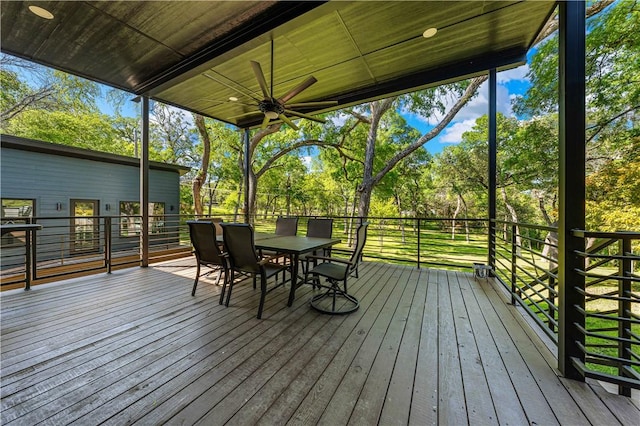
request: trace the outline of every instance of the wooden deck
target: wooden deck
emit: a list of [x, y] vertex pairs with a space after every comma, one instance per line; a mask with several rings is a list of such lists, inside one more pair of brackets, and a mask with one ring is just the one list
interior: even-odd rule
[[598, 425], [639, 424], [638, 401], [607, 393], [598, 383], [587, 384], [559, 378], [553, 356], [530, 329], [515, 308], [485, 280], [474, 280], [470, 274], [370, 263], [362, 265], [360, 278], [352, 280], [350, 289], [362, 302], [358, 312], [343, 317], [318, 314], [308, 307], [311, 288], [300, 288], [293, 308], [286, 307], [288, 289], [280, 289], [268, 295], [263, 320], [255, 319], [259, 296], [249, 283], [237, 285], [228, 309], [218, 304], [219, 289], [211, 279], [202, 281], [194, 298], [190, 294], [195, 270], [192, 257], [147, 268], [136, 268], [35, 287], [31, 292], [15, 291], [2, 293], [2, 413], [2, 425], [67, 424], [91, 425], [228, 424], [422, 425], [505, 424], [515, 425], [592, 424]]

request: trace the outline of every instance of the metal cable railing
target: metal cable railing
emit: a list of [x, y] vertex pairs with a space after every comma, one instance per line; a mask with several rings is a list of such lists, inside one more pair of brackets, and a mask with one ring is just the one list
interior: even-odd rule
[[585, 362], [575, 359], [571, 359], [585, 376], [614, 383], [619, 386], [619, 393], [627, 396], [631, 396], [631, 388], [640, 389], [640, 274], [640, 232], [617, 232], [609, 233], [580, 231], [573, 231], [573, 235], [593, 242], [588, 250], [575, 252], [583, 259], [584, 267], [577, 272], [585, 278], [584, 287], [575, 288], [584, 298], [584, 306], [574, 306], [584, 320], [584, 324], [573, 324], [584, 337], [584, 343], [576, 342], [584, 354]]
[[[493, 259], [489, 259], [488, 239], [489, 221], [482, 219], [423, 218], [403, 217], [369, 217], [369, 234], [363, 257], [371, 260], [450, 269], [467, 270], [492, 260], [493, 275], [511, 295], [512, 303], [521, 305], [554, 342], [558, 341], [559, 312], [557, 228], [496, 220], [496, 245]], [[630, 388], [640, 386], [640, 233], [602, 233], [575, 231], [574, 235], [585, 239], [588, 250], [575, 253], [584, 259], [585, 268], [577, 272], [585, 277], [585, 287], [574, 289], [584, 298], [584, 303], [573, 307], [584, 319], [584, 324], [573, 325], [584, 337], [577, 345], [584, 352], [584, 361], [572, 359], [584, 375], [618, 384], [622, 394], [628, 394]], [[14, 223], [35, 223], [44, 226], [30, 238], [33, 255], [30, 262], [25, 262], [25, 247], [27, 243], [24, 233], [10, 233], [3, 235], [0, 257], [0, 281], [2, 288], [15, 288], [28, 281], [27, 275], [37, 284], [89, 273], [107, 272], [141, 264], [140, 232], [141, 216], [92, 216], [82, 217], [3, 218]], [[149, 217], [150, 263], [192, 255], [187, 220], [207, 218], [193, 215], [163, 215]], [[333, 236], [343, 241], [332, 249], [339, 253], [350, 251], [354, 232], [362, 218], [347, 216], [334, 216]], [[256, 231], [271, 232], [275, 229], [275, 215], [260, 215], [253, 218]], [[305, 235], [309, 216], [300, 216], [297, 235]], [[240, 215], [215, 215], [230, 222], [243, 220]]]
[[557, 241], [557, 228], [545, 226], [501, 221], [494, 221], [501, 228], [500, 232], [496, 232], [496, 256], [495, 275], [510, 293], [513, 304], [519, 303], [540, 326], [553, 341], [557, 343], [558, 310], [557, 301], [558, 294], [557, 287], [558, 278], [557, 255], [558, 248]]

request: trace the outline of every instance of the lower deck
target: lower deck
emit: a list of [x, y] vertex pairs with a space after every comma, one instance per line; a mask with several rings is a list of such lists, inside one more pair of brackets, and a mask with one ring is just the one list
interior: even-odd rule
[[288, 288], [280, 288], [268, 294], [262, 321], [255, 318], [260, 293], [248, 282], [236, 285], [229, 308], [218, 304], [220, 290], [214, 277], [201, 280], [195, 297], [190, 296], [196, 264], [192, 257], [143, 268], [135, 268], [35, 287], [29, 292], [16, 290], [2, 294], [1, 331], [2, 425], [63, 424], [265, 424], [457, 425], [466, 424], [593, 424], [598, 425], [639, 424], [638, 401], [608, 393], [596, 382], [583, 383], [561, 378], [555, 368], [555, 358], [518, 312], [489, 280], [474, 279], [472, 274], [367, 262], [362, 265], [359, 278], [350, 280], [350, 291], [362, 302], [359, 310], [347, 316], [328, 316], [313, 311], [307, 303], [314, 291], [308, 285], [299, 289], [293, 307], [287, 307]]

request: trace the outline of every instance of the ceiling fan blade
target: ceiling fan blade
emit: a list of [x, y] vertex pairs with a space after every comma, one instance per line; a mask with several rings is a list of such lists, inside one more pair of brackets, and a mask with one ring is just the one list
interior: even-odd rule
[[270, 120], [268, 116], [265, 115], [261, 125], [261, 128], [264, 129], [267, 127]]
[[269, 91], [264, 74], [259, 63], [255, 61], [250, 61], [255, 75], [258, 82], [263, 93], [265, 99], [270, 99], [271, 97]]
[[215, 77], [209, 73], [203, 73], [204, 76], [214, 81], [235, 91], [253, 99], [257, 102], [261, 100], [256, 97], [247, 89], [246, 89], [239, 84], [234, 82], [237, 87], [235, 87], [231, 84], [227, 83], [220, 78]]
[[307, 88], [318, 81], [314, 76], [311, 76], [302, 83], [291, 90], [286, 94], [277, 100], [281, 103], [284, 104], [289, 100], [294, 97]]
[[299, 129], [288, 117], [283, 114], [281, 114], [280, 113], [279, 118], [288, 125], [295, 130], [299, 130]]
[[252, 111], [244, 113], [231, 117], [229, 118], [234, 119], [241, 118], [250, 116], [254, 115], [258, 116], [264, 114], [260, 111], [256, 110], [257, 111]]
[[322, 119], [306, 114], [291, 110], [285, 108], [285, 112], [290, 115], [293, 115], [298, 117], [303, 118], [321, 123], [326, 123], [326, 121]]
[[325, 107], [338, 105], [338, 101], [320, 101], [316, 102], [305, 102], [294, 104], [289, 104], [285, 106], [288, 108], [306, 108]]

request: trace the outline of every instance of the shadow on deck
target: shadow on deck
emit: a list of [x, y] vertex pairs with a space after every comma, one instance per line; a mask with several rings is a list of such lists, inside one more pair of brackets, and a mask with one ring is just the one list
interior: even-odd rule
[[195, 270], [193, 258], [168, 262], [148, 268], [135, 268], [35, 287], [31, 292], [15, 291], [2, 293], [2, 424], [114, 424], [286, 424], [450, 424], [637, 424], [640, 414], [637, 401], [608, 393], [596, 382], [581, 383], [558, 377], [553, 356], [514, 307], [486, 280], [475, 280], [471, 274], [365, 262], [359, 278], [350, 281], [350, 290], [362, 301], [359, 311], [343, 317], [322, 315], [310, 309], [307, 303], [313, 291], [306, 286], [299, 289], [293, 308], [286, 307], [288, 289], [279, 289], [268, 295], [263, 320], [255, 319], [259, 296], [248, 281], [236, 286], [229, 308], [217, 304], [220, 289], [213, 279], [202, 279], [195, 297], [190, 296]]

